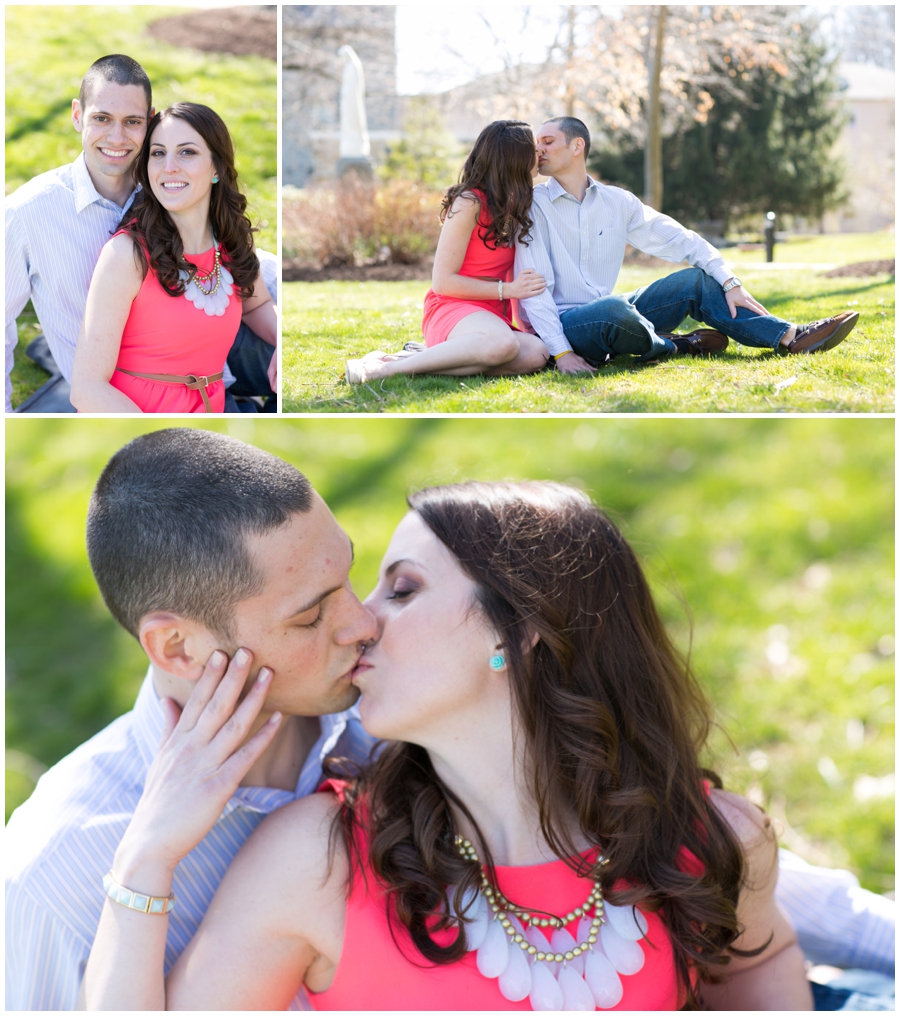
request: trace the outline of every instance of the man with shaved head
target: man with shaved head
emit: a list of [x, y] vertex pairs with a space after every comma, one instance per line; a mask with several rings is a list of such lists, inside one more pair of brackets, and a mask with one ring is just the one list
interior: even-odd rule
[[[193, 936], [227, 868], [244, 841], [268, 813], [319, 788], [327, 756], [364, 761], [374, 741], [362, 730], [354, 705], [360, 692], [349, 680], [366, 643], [378, 635], [375, 618], [353, 592], [348, 575], [353, 556], [351, 541], [304, 475], [284, 460], [233, 438], [198, 428], [171, 428], [144, 434], [120, 449], [106, 465], [94, 489], [87, 520], [88, 556], [99, 588], [113, 617], [141, 643], [149, 669], [133, 708], [46, 772], [29, 799], [11, 816], [6, 832], [6, 1010], [74, 1010], [105, 897], [104, 880], [139, 798], [162, 735], [203, 676], [219, 678], [225, 670], [246, 690], [266, 695], [251, 735], [266, 722], [278, 725], [274, 738], [253, 766], [207, 836], [178, 865], [174, 890], [178, 904], [169, 917], [165, 963], [168, 970]], [[293, 1008], [308, 1008], [302, 992]]]
[[[536, 130], [538, 170], [550, 180], [534, 188], [532, 238], [516, 245], [515, 273], [531, 268], [547, 281], [542, 294], [519, 301], [522, 317], [543, 340], [561, 373], [587, 372], [621, 354], [632, 354], [645, 361], [676, 355], [702, 355], [724, 351], [730, 338], [741, 344], [785, 354], [822, 353], [837, 346], [854, 328], [860, 314], [849, 311], [800, 326], [769, 314], [733, 274], [718, 251], [696, 233], [647, 205], [623, 188], [601, 184], [587, 175], [586, 162], [592, 140], [585, 124], [573, 116], [553, 116]], [[693, 267], [669, 274], [631, 293], [613, 294], [627, 245], [677, 264], [686, 260]], [[675, 332], [688, 317], [709, 326], [682, 335]]]
[[129, 56], [116, 54], [102, 57], [91, 66], [83, 78], [78, 97], [72, 100], [71, 123], [81, 137], [82, 151], [74, 162], [37, 176], [9, 196], [6, 205], [6, 411], [11, 411], [11, 373], [17, 337], [16, 319], [31, 299], [53, 359], [66, 381], [70, 381], [76, 340], [84, 313], [90, 282], [99, 254], [137, 194], [131, 170], [142, 146], [149, 121], [153, 114], [151, 85], [145, 70]]

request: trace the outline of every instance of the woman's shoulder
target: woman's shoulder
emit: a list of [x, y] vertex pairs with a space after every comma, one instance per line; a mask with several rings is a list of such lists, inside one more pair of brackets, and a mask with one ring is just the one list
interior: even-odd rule
[[775, 839], [771, 819], [764, 811], [745, 797], [738, 794], [713, 787], [709, 792], [710, 800], [722, 816], [729, 824], [740, 840], [760, 838], [768, 840]]
[[113, 236], [106, 242], [105, 247], [118, 255], [134, 250], [134, 241], [132, 235], [123, 229], [111, 235]]
[[133, 280], [139, 282], [143, 279], [142, 265], [131, 236], [123, 230], [113, 235], [106, 243], [101, 251], [94, 274], [111, 274], [119, 278]]
[[487, 206], [485, 193], [478, 189], [466, 189], [457, 194], [451, 203], [449, 211], [451, 216], [462, 212], [467, 212], [475, 218], [486, 211]]
[[742, 848], [750, 870], [764, 877], [774, 865], [777, 869], [777, 839], [771, 818], [761, 809], [743, 796], [713, 787], [710, 792], [710, 800], [721, 816], [728, 824]]
[[332, 824], [341, 807], [339, 796], [332, 788], [293, 801], [269, 814], [260, 827], [260, 835], [265, 830], [265, 838], [272, 841], [273, 845], [285, 838], [291, 838], [300, 835], [308, 837], [310, 843], [323, 840], [327, 846]]

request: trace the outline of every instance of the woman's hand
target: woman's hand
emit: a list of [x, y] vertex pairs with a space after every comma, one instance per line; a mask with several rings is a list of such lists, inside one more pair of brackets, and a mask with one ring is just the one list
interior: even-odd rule
[[212, 654], [183, 711], [170, 699], [161, 700], [167, 719], [158, 753], [148, 772], [141, 799], [115, 856], [113, 874], [119, 883], [153, 895], [166, 895], [170, 890], [171, 876], [181, 859], [195, 847], [211, 829], [249, 769], [271, 742], [282, 718], [276, 712], [251, 737], [247, 737], [264, 703], [272, 673], [268, 668], [262, 668], [241, 702], [237, 704], [248, 677], [253, 654], [241, 648], [230, 662], [220, 650]]
[[[215, 823], [240, 782], [274, 737], [282, 717], [276, 712], [250, 737], [270, 684], [271, 671], [264, 667], [239, 703], [249, 675], [252, 654], [241, 649], [230, 663], [223, 652], [213, 652], [182, 712], [170, 699], [162, 699], [166, 722], [158, 753], [148, 772], [142, 796], [113, 860], [112, 876], [127, 888], [153, 896], [169, 895], [173, 873], [179, 861], [199, 843]], [[165, 917], [137, 912], [106, 899], [82, 985], [82, 999], [87, 1009], [165, 1011], [164, 958], [168, 921]]]
[[519, 300], [539, 295], [546, 289], [546, 280], [533, 269], [525, 269], [510, 283], [504, 283], [503, 292], [505, 298], [511, 298]]

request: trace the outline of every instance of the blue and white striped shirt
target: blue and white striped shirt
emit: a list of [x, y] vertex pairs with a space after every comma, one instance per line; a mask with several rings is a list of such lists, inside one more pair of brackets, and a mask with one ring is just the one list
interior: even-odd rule
[[581, 203], [569, 193], [555, 178], [535, 187], [531, 215], [534, 225], [528, 245], [516, 243], [515, 274], [531, 267], [546, 279], [547, 287], [542, 294], [518, 302], [522, 323], [531, 326], [555, 356], [571, 349], [560, 322], [559, 313], [612, 294], [624, 259], [626, 243], [644, 252], [677, 263], [684, 261], [703, 270], [722, 285], [733, 276], [718, 251], [694, 232], [683, 227], [673, 219], [645, 205], [633, 193], [588, 179], [589, 186]]
[[876, 971], [894, 977], [896, 905], [894, 901], [861, 888], [856, 877], [849, 871], [810, 865], [791, 851], [780, 849], [779, 854], [779, 873], [775, 898], [788, 914], [798, 935], [799, 943], [806, 957], [815, 963], [845, 968], [857, 968]]
[[11, 388], [10, 375], [17, 338], [16, 319], [31, 298], [50, 350], [63, 376], [70, 382], [77, 337], [84, 314], [90, 282], [102, 247], [110, 238], [125, 211], [131, 206], [136, 192], [132, 193], [123, 207], [100, 195], [93, 186], [82, 152], [74, 162], [35, 177], [6, 198], [6, 236], [5, 258], [6, 290], [6, 410], [11, 411]]
[[[101, 883], [135, 809], [163, 731], [164, 716], [149, 674], [142, 686], [134, 708], [51, 768], [40, 780], [33, 794], [11, 817], [6, 830], [6, 1010], [74, 1010], [105, 897]], [[228, 866], [250, 834], [270, 811], [315, 791], [322, 779], [322, 761], [331, 754], [363, 761], [375, 741], [362, 730], [355, 707], [343, 713], [320, 717], [321, 735], [304, 764], [294, 793], [277, 789], [241, 787], [231, 799], [213, 829], [176, 869], [173, 888], [179, 902], [169, 918], [165, 963], [167, 973], [195, 933]], [[289, 1009], [310, 1009], [302, 988]]]

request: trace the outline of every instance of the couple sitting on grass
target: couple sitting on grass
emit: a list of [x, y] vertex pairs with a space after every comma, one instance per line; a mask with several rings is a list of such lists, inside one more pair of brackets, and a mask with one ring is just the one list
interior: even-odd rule
[[[72, 104], [72, 122], [84, 149], [74, 162], [35, 177], [8, 198], [6, 211], [6, 410], [12, 410], [10, 375], [17, 338], [17, 317], [31, 299], [46, 339], [35, 359], [71, 384], [71, 403], [81, 412], [132, 413], [254, 411], [253, 395], [265, 398], [275, 410], [277, 318], [273, 301], [275, 258], [255, 250], [246, 199], [239, 189], [232, 140], [222, 119], [208, 106], [181, 101], [158, 113], [153, 109], [149, 77], [140, 65], [126, 55], [100, 57], [89, 69]], [[232, 396], [251, 397], [243, 409]], [[270, 279], [264, 282], [262, 265], [268, 261]]]
[[[790, 354], [822, 352], [839, 344], [854, 327], [860, 315], [849, 311], [801, 326], [768, 314], [727, 267], [719, 252], [702, 238], [620, 188], [603, 185], [587, 176], [585, 161], [591, 146], [587, 127], [574, 117], [553, 117], [540, 126], [536, 140], [529, 125], [521, 121], [495, 121], [482, 130], [456, 184], [447, 191], [442, 204], [443, 227], [435, 258], [432, 289], [426, 294], [423, 324], [424, 345], [410, 342], [400, 353], [374, 352], [347, 362], [347, 382], [364, 383], [397, 374], [494, 375], [526, 374], [543, 369], [551, 357], [561, 373], [589, 373], [618, 355], [630, 353], [645, 361], [676, 355], [700, 355], [725, 350], [729, 337], [742, 344]], [[612, 295], [628, 243], [647, 254], [694, 265], [626, 294]], [[681, 335], [673, 334], [687, 317], [712, 326]], [[551, 177], [546, 184], [532, 185], [538, 172]]]

